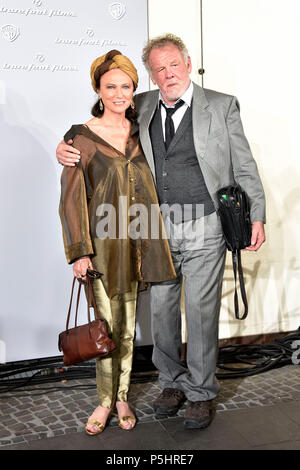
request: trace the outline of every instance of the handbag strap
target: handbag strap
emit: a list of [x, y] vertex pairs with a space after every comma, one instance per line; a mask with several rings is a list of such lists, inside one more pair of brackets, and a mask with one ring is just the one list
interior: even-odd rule
[[88, 319], [90, 323], [90, 295], [91, 293], [92, 306], [94, 310], [96, 318], [100, 318], [100, 315], [98, 310], [97, 305], [94, 294], [94, 292], [92, 284], [92, 280], [96, 278], [95, 276], [90, 274], [88, 270], [87, 273], [86, 279], [87, 289], [87, 303]]
[[[243, 320], [247, 317], [248, 313], [248, 305], [244, 281], [243, 274], [241, 259], [241, 255], [240, 250], [232, 251], [233, 271], [234, 271], [235, 285], [234, 301], [235, 311], [235, 317], [239, 320]], [[241, 295], [243, 301], [244, 307], [244, 313], [242, 317], [239, 316], [239, 307], [237, 289], [236, 282], [237, 284], [237, 267], [238, 269], [239, 279]]]
[[91, 294], [92, 300], [92, 306], [94, 310], [96, 317], [100, 319], [100, 317], [95, 298], [91, 280], [93, 279], [100, 278], [101, 274], [95, 271], [87, 270], [86, 281], [79, 279], [75, 277], [73, 279], [71, 294], [70, 302], [68, 312], [66, 323], [66, 331], [70, 330], [69, 329], [69, 324], [71, 312], [74, 290], [76, 281], [77, 279], [79, 284], [78, 289], [76, 305], [75, 322], [75, 327], [77, 327], [77, 323], [79, 303], [80, 299], [81, 288], [83, 284], [87, 286], [87, 306], [88, 322], [91, 323], [90, 310], [90, 299], [89, 295]]
[[[68, 312], [66, 323], [66, 331], [68, 331], [69, 327], [70, 316], [71, 312], [73, 297], [74, 289], [76, 281], [76, 277], [74, 277], [73, 280], [71, 294], [70, 302]], [[80, 296], [81, 284], [79, 283], [77, 298], [76, 306], [75, 325], [76, 327], [77, 325], [77, 319], [79, 303]]]

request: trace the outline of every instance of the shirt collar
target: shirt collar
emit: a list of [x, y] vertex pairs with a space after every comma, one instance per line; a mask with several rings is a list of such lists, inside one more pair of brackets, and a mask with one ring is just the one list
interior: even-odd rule
[[139, 130], [139, 126], [137, 121], [135, 120], [131, 123], [131, 127], [130, 136], [132, 136]]
[[[190, 84], [186, 91], [184, 93], [177, 101], [179, 101], [179, 99], [183, 100], [186, 105], [190, 107], [191, 105], [193, 94], [193, 89], [194, 89], [192, 80], [191, 82], [190, 80]], [[161, 93], [159, 90], [158, 103], [158, 107], [161, 100], [166, 106], [166, 107], [170, 107], [173, 108], [177, 102], [172, 106], [170, 106], [164, 102], [164, 101], [161, 95]]]

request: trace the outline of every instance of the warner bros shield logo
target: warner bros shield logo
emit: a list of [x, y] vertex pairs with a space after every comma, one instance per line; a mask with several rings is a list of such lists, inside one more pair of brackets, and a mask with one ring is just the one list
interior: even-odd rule
[[111, 15], [115, 20], [119, 20], [125, 15], [126, 11], [126, 7], [123, 3], [117, 2], [115, 2], [109, 5], [109, 11]]
[[8, 24], [1, 27], [1, 32], [3, 36], [6, 40], [10, 42], [14, 42], [19, 36], [20, 35], [20, 31], [18, 27], [14, 25], [10, 24]]

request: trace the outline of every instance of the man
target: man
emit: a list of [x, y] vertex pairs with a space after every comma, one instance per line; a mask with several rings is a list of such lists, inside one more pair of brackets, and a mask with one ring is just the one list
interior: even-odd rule
[[[150, 300], [151, 304], [153, 345], [153, 361], [160, 373], [159, 378], [163, 391], [153, 404], [157, 417], [175, 415], [186, 399], [185, 428], [204, 428], [210, 424], [213, 414], [212, 400], [218, 395], [219, 386], [215, 379], [218, 348], [218, 325], [226, 250], [217, 209], [218, 205], [216, 194], [219, 189], [236, 181], [247, 193], [251, 202], [252, 237], [249, 251], [257, 251], [264, 241], [265, 203], [264, 193], [258, 172], [241, 124], [238, 102], [235, 97], [202, 88], [190, 81], [191, 60], [181, 38], [168, 34], [149, 41], [143, 52], [143, 60], [153, 82], [160, 89], [136, 95], [136, 102], [139, 118], [141, 143], [155, 180], [160, 203], [165, 207], [176, 207], [183, 210], [164, 213], [174, 265], [178, 276], [176, 280], [151, 286]], [[184, 287], [187, 336], [187, 370], [181, 360], [181, 314], [180, 310], [181, 288], [184, 279]], [[79, 156], [71, 157], [73, 150], [62, 143], [57, 148], [57, 159], [64, 164], [70, 164]]]

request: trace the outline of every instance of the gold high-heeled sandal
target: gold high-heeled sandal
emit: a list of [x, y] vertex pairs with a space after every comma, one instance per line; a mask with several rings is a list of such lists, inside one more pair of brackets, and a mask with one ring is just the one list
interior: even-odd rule
[[[124, 430], [128, 430], [127, 431], [131, 430], [135, 427], [136, 423], [136, 417], [134, 416], [125, 416], [121, 418], [118, 421], [119, 426]], [[125, 427], [123, 423], [125, 422], [129, 422], [130, 420], [135, 422], [133, 422], [131, 427]]]
[[[104, 430], [106, 426], [109, 422], [111, 418], [112, 409], [108, 409], [108, 414], [106, 418], [104, 417], [100, 419], [104, 419], [105, 423], [105, 424], [102, 423], [96, 419], [95, 420], [92, 416], [96, 413], [95, 412], [91, 415], [86, 424], [85, 429], [86, 433], [93, 436], [96, 435], [97, 435], [104, 431]], [[94, 432], [87, 429], [88, 424], [89, 425], [94, 426], [98, 428], [98, 430]]]
[[[97, 420], [89, 419], [86, 424], [85, 429], [86, 433], [93, 436], [100, 434], [105, 429], [105, 425], [104, 425], [98, 421]], [[98, 427], [98, 431], [94, 432], [91, 431], [87, 429], [87, 425], [90, 425]]]

